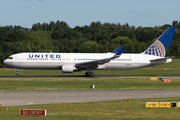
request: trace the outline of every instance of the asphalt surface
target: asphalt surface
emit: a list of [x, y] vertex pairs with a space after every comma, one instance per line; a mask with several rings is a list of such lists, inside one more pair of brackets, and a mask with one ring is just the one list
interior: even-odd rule
[[5, 103], [8, 103], [8, 106], [28, 105], [37, 104], [43, 104], [62, 103], [67, 103], [86, 102], [104, 101], [113, 100], [122, 100], [125, 96], [126, 98], [130, 97], [130, 99], [148, 98], [163, 97], [175, 97], [180, 96], [180, 90], [118, 90], [114, 91], [0, 91], [0, 104], [1, 102], [4, 106]]

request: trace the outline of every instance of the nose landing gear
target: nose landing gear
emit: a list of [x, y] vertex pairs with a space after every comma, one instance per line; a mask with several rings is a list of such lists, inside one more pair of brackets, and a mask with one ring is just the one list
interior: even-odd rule
[[15, 69], [16, 73], [16, 77], [19, 77], [18, 69]]

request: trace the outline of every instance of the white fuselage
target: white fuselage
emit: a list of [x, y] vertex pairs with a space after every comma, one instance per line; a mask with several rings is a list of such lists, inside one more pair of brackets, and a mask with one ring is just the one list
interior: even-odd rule
[[[11, 55], [9, 58], [4, 61], [4, 64], [10, 67], [18, 69], [60, 69], [61, 71], [62, 67], [60, 67], [64, 64], [73, 64], [91, 61], [95, 60], [108, 58], [113, 56], [115, 54], [111, 53], [19, 53], [17, 54]], [[169, 59], [151, 62], [150, 60], [153, 60], [158, 59], [163, 57], [144, 54], [120, 54], [122, 55], [118, 58], [114, 59], [109, 62], [99, 66], [99, 67], [95, 69], [114, 70], [129, 70], [143, 68], [145, 67], [157, 65], [167, 63], [172, 61], [169, 57]]]

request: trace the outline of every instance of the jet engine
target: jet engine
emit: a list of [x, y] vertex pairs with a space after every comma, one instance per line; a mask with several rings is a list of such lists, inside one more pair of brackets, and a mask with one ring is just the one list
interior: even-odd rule
[[82, 71], [80, 70], [79, 69], [74, 67], [74, 64], [65, 64], [63, 65], [62, 66], [62, 73], [72, 73], [76, 71]]

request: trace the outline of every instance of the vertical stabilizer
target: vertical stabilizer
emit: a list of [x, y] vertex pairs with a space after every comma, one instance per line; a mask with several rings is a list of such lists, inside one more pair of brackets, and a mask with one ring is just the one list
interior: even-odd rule
[[145, 54], [157, 56], [161, 57], [165, 57], [167, 51], [173, 36], [176, 29], [175, 27], [170, 27], [154, 42], [146, 51], [142, 52]]

